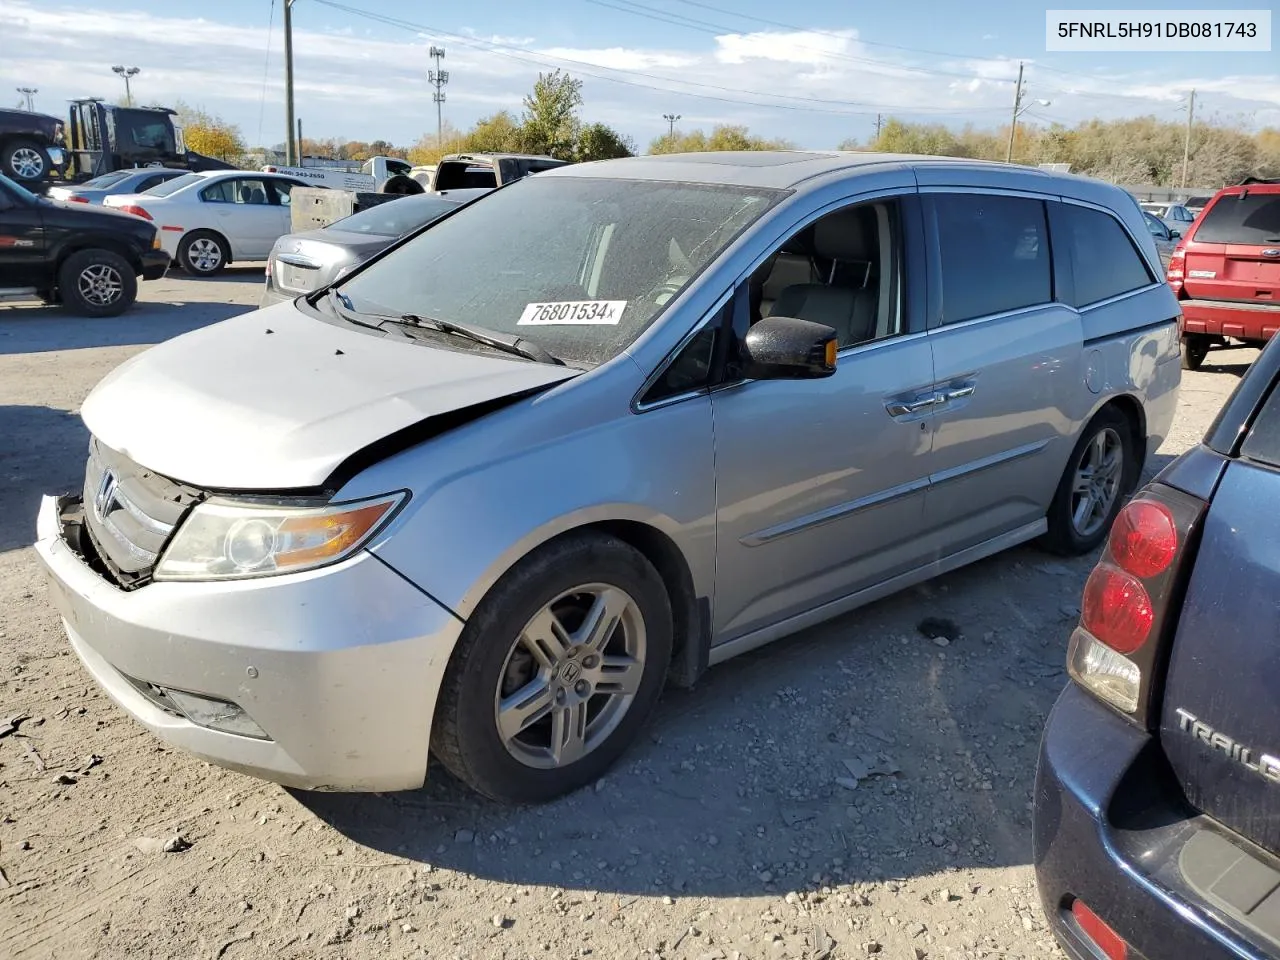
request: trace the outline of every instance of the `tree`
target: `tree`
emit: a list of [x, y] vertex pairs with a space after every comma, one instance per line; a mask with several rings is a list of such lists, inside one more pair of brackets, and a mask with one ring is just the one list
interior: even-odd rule
[[491, 116], [483, 118], [462, 138], [462, 149], [471, 152], [517, 152], [521, 149], [522, 135], [520, 124], [509, 111], [501, 111]]
[[709, 136], [700, 130], [684, 133], [671, 134], [657, 138], [650, 143], [649, 154], [660, 154], [713, 151], [764, 150], [785, 150], [794, 149], [794, 145], [783, 139], [768, 139], [750, 134], [748, 127], [732, 125], [716, 125]]
[[578, 133], [573, 159], [582, 162], [635, 156], [636, 144], [630, 137], [622, 135], [605, 124], [596, 122], [581, 127]]
[[525, 97], [521, 128], [521, 136], [525, 151], [568, 160], [573, 158], [575, 144], [580, 123], [577, 112], [583, 102], [581, 91], [582, 82], [557, 69], [552, 73], [539, 75], [532, 92]]
[[199, 108], [194, 108], [178, 100], [174, 108], [177, 121], [182, 128], [185, 142], [188, 149], [201, 154], [228, 162], [234, 161], [247, 152], [245, 142], [238, 126], [227, 122]]

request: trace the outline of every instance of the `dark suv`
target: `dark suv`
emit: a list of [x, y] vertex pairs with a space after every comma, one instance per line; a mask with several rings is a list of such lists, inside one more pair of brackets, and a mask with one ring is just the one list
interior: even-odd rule
[[39, 299], [48, 303], [59, 302], [75, 313], [100, 317], [119, 315], [136, 300], [138, 275], [149, 281], [164, 276], [170, 259], [160, 246], [157, 225], [137, 217], [99, 206], [66, 203], [40, 198], [0, 175], [0, 302]]
[[1042, 744], [1035, 794], [1034, 858], [1043, 907], [1062, 946], [1076, 960], [1202, 960], [1280, 957], [1280, 563], [1280, 430], [1280, 338], [1274, 338], [1241, 382], [1202, 442], [1170, 465], [1119, 512], [1102, 558], [1089, 578], [1067, 656], [1071, 681], [1050, 714]]
[[1251, 180], [1218, 192], [1188, 229], [1169, 261], [1166, 277], [1181, 301], [1184, 368], [1199, 369], [1212, 345], [1225, 345], [1229, 339], [1257, 345], [1269, 340], [1280, 326], [1280, 180], [1261, 181]]

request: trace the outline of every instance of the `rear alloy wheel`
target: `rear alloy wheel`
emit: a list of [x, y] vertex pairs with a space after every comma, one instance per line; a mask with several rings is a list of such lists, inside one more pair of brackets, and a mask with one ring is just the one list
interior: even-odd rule
[[1196, 370], [1200, 369], [1209, 351], [1211, 344], [1208, 336], [1189, 334], [1182, 337], [1181, 350], [1182, 368], [1188, 370]]
[[543, 802], [588, 784], [603, 774], [633, 739], [658, 700], [671, 655], [672, 619], [670, 602], [660, 576], [639, 552], [610, 536], [568, 537], [521, 561], [493, 590], [469, 621], [451, 659], [440, 694], [432, 736], [432, 751], [455, 776], [485, 796], [511, 802]]
[[207, 231], [194, 231], [185, 236], [179, 245], [178, 252], [179, 263], [187, 273], [197, 276], [209, 277], [217, 274], [225, 267], [229, 259], [229, 253], [223, 240], [214, 233]]
[[1125, 497], [1136, 483], [1138, 470], [1134, 433], [1128, 420], [1117, 410], [1110, 408], [1101, 411], [1089, 424], [1076, 446], [1047, 515], [1048, 531], [1043, 539], [1045, 546], [1057, 553], [1076, 555], [1087, 553], [1095, 548], [1105, 539]]
[[3, 172], [20, 182], [32, 182], [37, 181], [48, 175], [51, 165], [48, 154], [44, 148], [34, 141], [23, 139], [12, 141], [0, 153], [0, 158], [3, 162]]
[[137, 278], [131, 265], [121, 256], [109, 250], [88, 250], [74, 253], [63, 263], [59, 271], [59, 291], [63, 304], [74, 313], [94, 317], [107, 317], [119, 315], [136, 300]]

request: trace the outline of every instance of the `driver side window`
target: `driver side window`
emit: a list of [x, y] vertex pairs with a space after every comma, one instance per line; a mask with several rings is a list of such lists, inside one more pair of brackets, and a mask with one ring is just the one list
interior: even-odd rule
[[825, 216], [788, 238], [749, 279], [753, 323], [769, 316], [788, 316], [822, 323], [836, 330], [840, 348], [896, 336], [903, 331], [901, 300], [901, 217], [898, 202], [889, 200], [846, 206]]

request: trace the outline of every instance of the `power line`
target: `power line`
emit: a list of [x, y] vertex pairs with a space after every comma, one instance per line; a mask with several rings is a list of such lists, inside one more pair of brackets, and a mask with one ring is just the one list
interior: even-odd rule
[[260, 109], [257, 136], [258, 145], [262, 145], [262, 134], [264, 122], [265, 102], [268, 83], [268, 75], [270, 60], [272, 32], [273, 34], [275, 0], [271, 0], [269, 18], [267, 43], [264, 61], [263, 79], [260, 100]]
[[[741, 89], [612, 67], [599, 67], [595, 64], [570, 58], [536, 53], [503, 44], [455, 34], [422, 24], [361, 9], [333, 0], [314, 0], [319, 4], [399, 29], [417, 31], [445, 38], [482, 51], [542, 68], [571, 64], [577, 74], [623, 85], [736, 105], [772, 109], [783, 109], [839, 116], [872, 116], [875, 112], [864, 110], [836, 110], [790, 103], [768, 103], [675, 89], [593, 72], [596, 68], [657, 81], [750, 96], [792, 100], [802, 103], [878, 107], [882, 110], [897, 111], [908, 114], [955, 113], [960, 107], [918, 107], [907, 105], [890, 105], [807, 97]], [[968, 113], [994, 112], [1005, 108], [977, 108], [964, 111]]]

